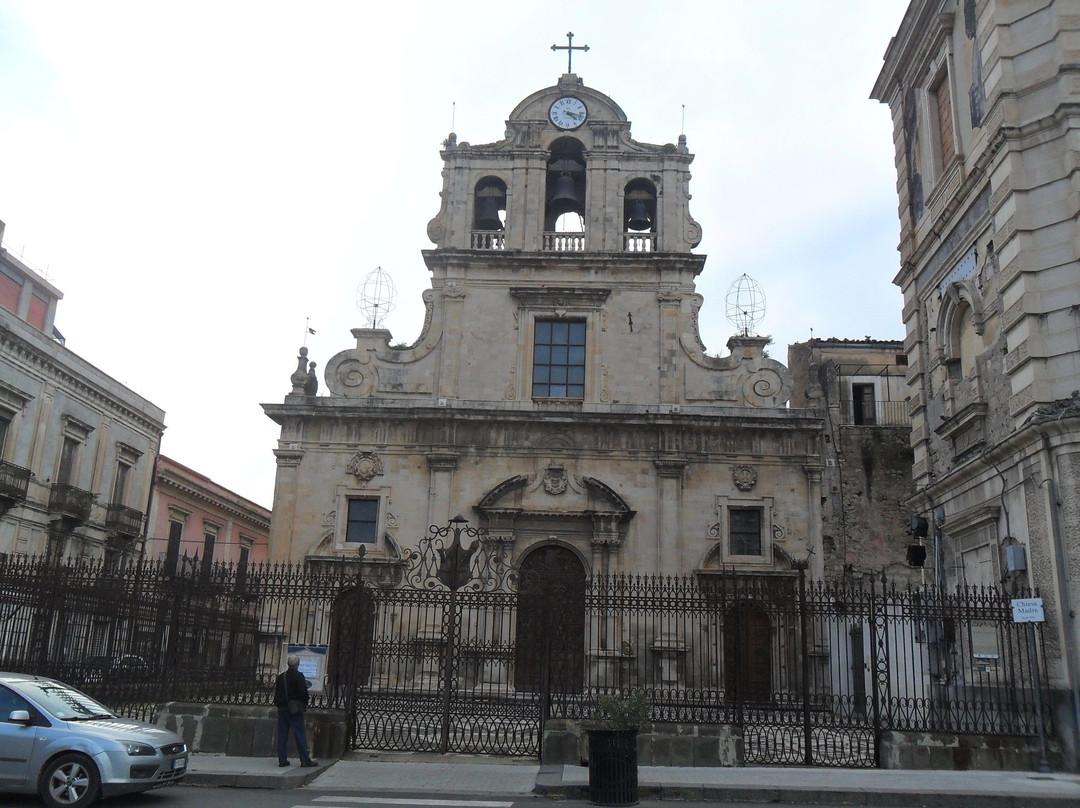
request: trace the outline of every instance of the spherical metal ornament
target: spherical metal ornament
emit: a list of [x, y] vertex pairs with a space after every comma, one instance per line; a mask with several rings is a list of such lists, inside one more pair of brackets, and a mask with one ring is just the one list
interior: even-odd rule
[[368, 327], [373, 329], [382, 327], [387, 316], [395, 307], [396, 288], [390, 276], [379, 267], [367, 275], [356, 291], [356, 304], [358, 309], [363, 315]]
[[726, 296], [726, 315], [729, 320], [737, 329], [741, 336], [749, 336], [764, 317], [765, 311], [765, 296], [757, 282], [744, 273], [730, 286]]

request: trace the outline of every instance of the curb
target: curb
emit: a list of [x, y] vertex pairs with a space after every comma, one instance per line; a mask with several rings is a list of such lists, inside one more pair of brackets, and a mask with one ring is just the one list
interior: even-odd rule
[[[1077, 804], [1075, 795], [1050, 796], [1038, 795], [976, 794], [956, 791], [948, 792], [926, 792], [840, 788], [831, 789], [766, 786], [728, 786], [640, 782], [638, 788], [638, 798], [652, 800], [739, 803], [871, 806], [875, 808], [970, 808], [974, 803], [983, 808], [1074, 808]], [[589, 789], [586, 783], [563, 783], [561, 766], [541, 766], [533, 793], [545, 797], [587, 800]]]
[[189, 772], [179, 784], [199, 786], [273, 790], [282, 789], [294, 789], [312, 782], [326, 770], [327, 766], [321, 764], [311, 769], [292, 771], [269, 776], [241, 773]]

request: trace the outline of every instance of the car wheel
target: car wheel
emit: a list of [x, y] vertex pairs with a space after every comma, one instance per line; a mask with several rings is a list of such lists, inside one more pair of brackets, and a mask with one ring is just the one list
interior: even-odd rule
[[94, 763], [84, 755], [76, 753], [66, 753], [55, 758], [43, 769], [39, 783], [39, 793], [45, 804], [51, 808], [84, 808], [97, 800], [100, 792], [100, 777]]

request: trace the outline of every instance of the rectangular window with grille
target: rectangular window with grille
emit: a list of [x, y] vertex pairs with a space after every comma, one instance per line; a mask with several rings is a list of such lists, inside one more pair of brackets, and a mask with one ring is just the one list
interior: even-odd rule
[[377, 538], [378, 508], [378, 499], [361, 499], [348, 500], [348, 518], [345, 541], [349, 543], [375, 543]]
[[167, 571], [171, 574], [177, 572], [177, 567], [181, 553], [181, 548], [183, 525], [181, 522], [173, 521], [169, 521], [169, 532], [165, 563]]
[[729, 512], [729, 542], [730, 554], [734, 556], [759, 556], [762, 552], [762, 539], [761, 535], [762, 511], [758, 508], [731, 508]]
[[532, 397], [537, 398], [561, 398], [584, 399], [586, 325], [584, 321], [550, 320], [537, 320], [535, 324], [533, 358]]

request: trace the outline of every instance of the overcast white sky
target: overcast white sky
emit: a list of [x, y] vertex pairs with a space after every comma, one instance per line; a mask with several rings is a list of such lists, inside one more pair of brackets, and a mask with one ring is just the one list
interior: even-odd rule
[[683, 127], [694, 155], [691, 213], [703, 227], [702, 334], [710, 352], [722, 354], [733, 328], [724, 317], [724, 294], [743, 272], [760, 283], [768, 302], [760, 332], [773, 336], [772, 356], [786, 362], [787, 344], [811, 337], [902, 339], [901, 296], [891, 282], [898, 268], [895, 175], [889, 109], [868, 97], [908, 0], [613, 0], [466, 2], [368, 2], [0, 0], [0, 219], [7, 223], [4, 245], [64, 291], [56, 322], [71, 349], [167, 411], [162, 452], [267, 507], [272, 504], [277, 429], [258, 405], [283, 399], [309, 317], [308, 349], [321, 370], [330, 356], [354, 344], [349, 329], [363, 324], [355, 303], [357, 285], [378, 265], [391, 275], [398, 288], [397, 307], [386, 323], [396, 341], [413, 342], [422, 324], [427, 223], [439, 209], [440, 144], [453, 127], [461, 141], [484, 143], [502, 139], [508, 114], [520, 100], [564, 74], [566, 31], [591, 51], [574, 56], [574, 73], [623, 107], [639, 142], [674, 143]]

